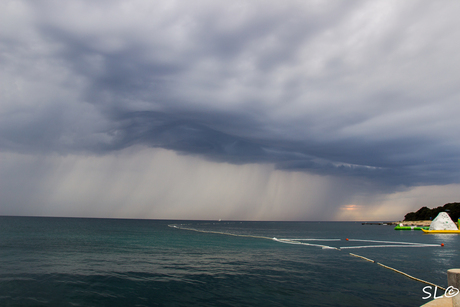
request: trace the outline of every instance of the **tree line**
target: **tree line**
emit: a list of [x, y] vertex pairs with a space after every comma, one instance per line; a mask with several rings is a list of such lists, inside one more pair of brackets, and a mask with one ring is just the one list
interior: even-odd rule
[[452, 220], [456, 222], [458, 218], [460, 218], [460, 202], [455, 202], [453, 203], [448, 203], [443, 206], [440, 206], [436, 208], [430, 209], [426, 207], [423, 207], [418, 210], [419, 211], [407, 213], [404, 218], [404, 221], [430, 220], [434, 219], [440, 212], [444, 212], [448, 213]]

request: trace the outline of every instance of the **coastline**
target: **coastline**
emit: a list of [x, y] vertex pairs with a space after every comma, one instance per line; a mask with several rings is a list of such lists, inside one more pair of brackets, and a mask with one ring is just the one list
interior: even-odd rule
[[430, 225], [432, 221], [430, 220], [420, 220], [416, 221], [400, 221], [390, 223], [393, 225], [397, 225], [401, 224], [404, 226], [430, 226]]
[[418, 220], [416, 221], [403, 221], [383, 222], [362, 222], [362, 225], [373, 225], [400, 226], [411, 226], [424, 227], [428, 227], [430, 226], [432, 221], [430, 220]]
[[362, 225], [383, 225], [396, 226], [402, 224], [402, 226], [417, 226], [426, 227], [430, 226], [432, 221], [430, 220], [419, 220], [415, 221], [403, 221], [383, 222], [362, 222]]

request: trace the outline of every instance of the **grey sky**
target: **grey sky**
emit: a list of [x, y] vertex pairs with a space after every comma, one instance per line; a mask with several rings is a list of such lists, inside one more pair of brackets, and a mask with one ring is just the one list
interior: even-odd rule
[[[456, 2], [410, 1], [276, 1], [70, 1], [3, 1], [0, 5], [0, 111], [0, 151], [9, 156], [3, 160], [13, 164], [3, 167], [2, 176], [8, 176], [17, 167], [10, 155], [63, 159], [67, 156], [108, 158], [132, 148], [152, 148], [172, 150], [185, 159], [189, 156], [209, 162], [204, 168], [226, 163], [242, 167], [247, 164], [336, 180], [352, 180], [356, 194], [390, 193], [425, 185], [460, 184], [459, 84], [460, 78], [460, 4]], [[22, 178], [17, 174], [18, 183], [28, 181], [43, 173], [37, 171]], [[348, 198], [339, 193], [338, 199], [333, 207], [345, 204]], [[51, 162], [44, 172], [55, 172], [56, 162]], [[359, 186], [358, 182], [368, 182], [372, 188]], [[7, 198], [13, 203], [19, 191]]]

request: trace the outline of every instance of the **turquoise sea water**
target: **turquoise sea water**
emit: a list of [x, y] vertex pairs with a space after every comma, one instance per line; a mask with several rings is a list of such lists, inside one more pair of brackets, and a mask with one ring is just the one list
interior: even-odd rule
[[[370, 262], [351, 256], [350, 252], [372, 259], [438, 285], [447, 286], [446, 270], [460, 267], [460, 237], [456, 235], [425, 235], [419, 231], [396, 231], [390, 226], [368, 226], [352, 222], [230, 222], [57, 218], [23, 217], [0, 217], [0, 306], [418, 306], [426, 302], [422, 289], [425, 285]], [[437, 246], [414, 247], [384, 247], [334, 250], [314, 246], [286, 244], [269, 239], [274, 237], [302, 239], [340, 239], [340, 241], [298, 241], [338, 247], [381, 245], [385, 243], [354, 241], [354, 239], [435, 244]], [[244, 236], [223, 235], [218, 232], [240, 235]]]

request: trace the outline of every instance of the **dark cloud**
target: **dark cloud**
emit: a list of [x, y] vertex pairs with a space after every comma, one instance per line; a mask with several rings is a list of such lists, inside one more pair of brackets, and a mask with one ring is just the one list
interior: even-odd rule
[[[455, 151], [450, 152], [443, 148], [434, 149], [427, 148], [427, 144], [436, 144], [426, 139], [413, 139], [403, 138], [390, 141], [365, 143], [359, 139], [340, 140], [339, 142], [322, 142], [313, 140], [297, 141], [266, 137], [250, 137], [242, 135], [223, 132], [226, 127], [232, 127], [232, 122], [242, 119], [227, 113], [227, 119], [221, 118], [217, 128], [213, 128], [213, 114], [180, 114], [180, 112], [169, 114], [151, 111], [125, 112], [121, 111], [112, 116], [112, 121], [118, 123], [113, 142], [104, 150], [114, 150], [140, 144], [175, 150], [182, 153], [200, 155], [215, 161], [238, 163], [275, 163], [278, 169], [291, 170], [302, 170], [325, 175], [357, 176], [371, 179], [377, 182], [394, 185], [445, 184], [458, 181], [458, 160], [455, 155]], [[251, 126], [247, 122], [242, 126]], [[432, 160], [427, 162], [427, 157]]]
[[460, 62], [456, 51], [459, 44], [458, 5], [453, 3], [449, 6], [422, 1], [417, 3], [344, 1], [321, 4], [313, 2], [263, 3], [235, 2], [224, 7], [212, 2], [178, 2], [169, 6], [166, 2], [151, 4], [138, 1], [132, 6], [118, 2], [70, 1], [64, 4], [50, 1], [20, 2], [4, 5], [17, 20], [8, 19], [12, 26], [25, 32], [16, 37], [6, 33], [2, 35], [1, 65], [5, 70], [0, 145], [3, 150], [26, 152], [89, 152], [102, 154], [136, 145], [144, 145], [174, 150], [183, 154], [197, 155], [215, 161], [235, 163], [274, 163], [278, 169], [304, 171], [329, 175], [363, 177], [389, 186], [460, 183], [460, 139], [458, 135], [458, 86]]

